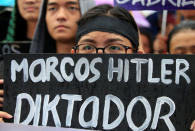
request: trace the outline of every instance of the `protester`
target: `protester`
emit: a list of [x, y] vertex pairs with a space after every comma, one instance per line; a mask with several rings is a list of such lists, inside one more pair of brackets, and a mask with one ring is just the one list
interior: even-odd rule
[[[36, 25], [38, 18], [39, 14], [39, 10], [40, 6], [42, 0], [16, 0], [15, 2], [15, 6], [11, 14], [11, 18], [9, 24], [8, 30], [5, 41], [28, 41], [32, 39]], [[3, 105], [3, 91], [4, 90], [0, 89], [0, 107], [4, 106]], [[2, 77], [3, 71], [3, 61], [0, 61], [0, 73]], [[2, 83], [2, 82], [0, 83], [1, 85]], [[2, 79], [1, 77], [0, 79]]]
[[176, 26], [170, 33], [168, 37], [167, 43], [168, 45], [168, 50], [170, 54], [195, 54], [195, 21], [183, 21], [183, 22]]
[[34, 38], [33, 39], [30, 51], [30, 53], [71, 53], [71, 49], [75, 44], [75, 36], [77, 29], [77, 23], [76, 23], [79, 19], [81, 15], [80, 12], [79, 1], [77, 0], [44, 0], [43, 4], [42, 5], [42, 9], [40, 15], [40, 17]]
[[[139, 40], [138, 29], [136, 24], [133, 18], [127, 11], [123, 9], [118, 7], [114, 7], [107, 5], [101, 5], [103, 6], [98, 6], [88, 11], [81, 19], [78, 23], [78, 29], [75, 40], [76, 40], [77, 45], [73, 48], [75, 51], [75, 53], [82, 53], [86, 54], [91, 53], [120, 53], [118, 54], [132, 53], [137, 52], [139, 44]], [[0, 116], [7, 118], [12, 117], [7, 114], [3, 112], [0, 112]]]
[[14, 9], [13, 10], [11, 14], [11, 18], [9, 24], [8, 30], [5, 41], [22, 41], [31, 40], [33, 37], [34, 32], [38, 18], [39, 14], [39, 10], [40, 6], [42, 0], [16, 0]]
[[[168, 50], [170, 54], [195, 54], [195, 21], [184, 21], [179, 24], [180, 25], [175, 26], [175, 27], [170, 33], [168, 37], [167, 44]], [[194, 131], [195, 131], [195, 121], [193, 121], [193, 122], [190, 129]]]
[[156, 54], [167, 54], [167, 46], [166, 42], [167, 40], [167, 36], [163, 36], [160, 34], [159, 33], [156, 37], [156, 38], [153, 43], [153, 53]]
[[141, 27], [140, 29], [139, 27], [140, 33], [140, 37], [139, 35], [140, 39], [140, 46], [141, 44], [144, 52], [145, 53], [152, 53], [153, 51], [152, 42], [153, 44], [153, 39], [151, 33], [148, 28], [145, 28]]
[[[106, 5], [102, 5], [104, 6], [99, 6], [92, 9], [87, 12], [81, 19], [78, 24], [78, 31], [76, 37], [77, 46], [74, 47], [75, 53], [83, 53], [87, 54], [90, 53], [133, 53], [133, 49], [137, 49], [139, 44], [138, 41], [138, 32], [137, 27], [133, 19], [129, 13], [124, 10], [117, 7], [113, 7]], [[134, 32], [135, 36], [131, 35], [131, 33], [127, 32], [126, 28], [123, 28], [123, 23], [127, 28], [130, 24], [131, 26], [131, 31]], [[195, 120], [191, 126], [191, 130], [195, 130]], [[124, 47], [127, 47], [126, 49], [120, 46], [120, 44], [125, 45]], [[127, 38], [128, 39], [126, 42], [123, 38]], [[119, 27], [122, 32], [119, 32]], [[132, 41], [132, 37], [133, 39], [135, 41]], [[134, 48], [129, 48], [128, 47], [132, 47]], [[123, 42], [125, 41], [125, 44]], [[117, 21], [116, 23], [114, 22]], [[129, 51], [127, 50], [130, 49]]]
[[[166, 28], [164, 33], [166, 34], [162, 34], [161, 32], [157, 34], [155, 39], [153, 43], [153, 53], [156, 54], [166, 54], [167, 52], [167, 47], [166, 43], [167, 41], [167, 37], [170, 32], [174, 27], [176, 25], [176, 21], [174, 12], [169, 11], [167, 17]], [[160, 27], [162, 23], [163, 20], [161, 19], [159, 21], [159, 24], [160, 22], [159, 27]], [[163, 17], [159, 17], [161, 18], [162, 18]]]
[[92, 53], [106, 53], [113, 54], [111, 53], [118, 54], [133, 53], [137, 52], [139, 44], [139, 41], [138, 28], [133, 18], [129, 12], [122, 8], [117, 7], [113, 7], [109, 5], [100, 5], [102, 6], [97, 6], [88, 11], [80, 20], [78, 23], [78, 30], [76, 36], [76, 40], [77, 46], [74, 47], [75, 54], [76, 53], [83, 53], [87, 54]]

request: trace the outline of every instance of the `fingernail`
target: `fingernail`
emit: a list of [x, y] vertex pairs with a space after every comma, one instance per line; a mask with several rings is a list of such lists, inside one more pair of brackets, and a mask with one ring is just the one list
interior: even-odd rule
[[12, 118], [13, 116], [9, 114], [8, 113], [8, 118]]

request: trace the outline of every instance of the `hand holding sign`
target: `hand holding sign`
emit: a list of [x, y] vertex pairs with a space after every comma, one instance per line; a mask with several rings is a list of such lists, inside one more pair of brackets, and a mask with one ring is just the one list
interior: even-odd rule
[[13, 116], [9, 114], [6, 112], [4, 112], [0, 111], [0, 122], [4, 122], [3, 119], [3, 118], [10, 119], [13, 117]]
[[[3, 89], [0, 88], [0, 107], [3, 107], [3, 101], [4, 101], [3, 97], [4, 93]], [[2, 79], [0, 79], [0, 86], [2, 86], [4, 82], [4, 80]]]
[[194, 120], [191, 126], [191, 130], [195, 131], [195, 120]]

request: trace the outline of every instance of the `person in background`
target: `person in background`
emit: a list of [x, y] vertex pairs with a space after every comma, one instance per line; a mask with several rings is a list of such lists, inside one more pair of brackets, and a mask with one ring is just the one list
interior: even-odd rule
[[156, 54], [167, 54], [167, 46], [166, 42], [167, 40], [167, 36], [163, 36], [160, 34], [159, 33], [156, 37], [156, 38], [153, 43], [153, 53]]
[[142, 46], [144, 53], [148, 54], [146, 53], [152, 53], [153, 52], [153, 48], [152, 45], [153, 41], [151, 33], [148, 28], [139, 27], [141, 28], [139, 28], [140, 32], [140, 37], [139, 35], [140, 39], [140, 43]]
[[16, 0], [14, 8], [11, 14], [11, 16], [5, 41], [23, 41], [32, 40], [35, 29], [39, 14], [40, 5], [42, 0]]
[[[36, 27], [36, 24], [38, 20], [39, 14], [40, 5], [42, 0], [16, 0], [15, 3], [15, 5], [13, 11], [12, 11], [10, 20], [6, 37], [4, 41], [6, 44], [6, 42], [17, 41], [30, 41], [33, 37], [34, 32]], [[3, 106], [3, 89], [0, 89], [0, 108], [4, 107]], [[0, 61], [0, 73], [2, 77], [3, 75], [3, 61]], [[3, 82], [2, 78], [0, 78], [1, 80], [0, 84], [3, 84]]]
[[[166, 46], [167, 37], [170, 32], [174, 27], [176, 24], [175, 12], [169, 11], [168, 13], [166, 25], [166, 30], [165, 34], [159, 33], [157, 34], [155, 39], [153, 43], [153, 53], [156, 54], [166, 54], [167, 52], [167, 44]], [[162, 21], [162, 17], [160, 14], [159, 27], [161, 27]]]
[[[195, 54], [195, 21], [189, 21], [187, 20], [182, 22], [173, 29], [168, 36], [167, 45], [169, 54]], [[195, 131], [195, 122], [194, 120], [191, 126], [191, 130]]]
[[72, 46], [76, 45], [75, 44], [75, 36], [77, 29], [77, 22], [81, 16], [79, 2], [78, 0], [44, 0], [43, 4], [42, 5], [42, 9], [40, 14], [40, 18], [38, 24], [34, 37], [31, 44], [30, 53], [71, 53]]
[[101, 5], [95, 7], [91, 9], [82, 17], [81, 18], [78, 23], [78, 30], [76, 36], [76, 41], [77, 45], [73, 47], [75, 53], [86, 54], [100, 53], [113, 54], [126, 54], [137, 53], [139, 45], [139, 41], [138, 28], [133, 18], [129, 12], [122, 8], [118, 7], [113, 7], [109, 5]]
[[170, 33], [168, 37], [167, 44], [168, 50], [170, 54], [195, 54], [195, 21], [189, 21], [188, 20], [181, 22], [179, 25], [175, 26], [175, 27]]

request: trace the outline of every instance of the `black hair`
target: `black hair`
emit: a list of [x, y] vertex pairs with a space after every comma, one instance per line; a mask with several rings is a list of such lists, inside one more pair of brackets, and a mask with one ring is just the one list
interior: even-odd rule
[[169, 53], [170, 51], [170, 44], [172, 43], [170, 43], [174, 35], [182, 31], [187, 30], [195, 30], [195, 21], [190, 20], [186, 20], [182, 22], [173, 28], [173, 30], [169, 33], [167, 42], [167, 46]]
[[106, 4], [102, 5], [100, 5], [93, 8], [89, 10], [82, 16], [78, 22], [78, 26], [80, 26], [86, 23], [90, 20], [95, 18], [99, 16], [108, 16], [113, 17], [126, 22], [132, 25], [132, 26], [136, 31], [138, 35], [138, 28], [136, 23], [132, 15], [126, 10], [120, 7], [114, 7], [110, 5]]
[[[27, 28], [27, 23], [25, 19], [24, 21], [24, 17], [23, 19], [20, 13], [18, 8], [19, 8], [17, 4], [16, 9], [19, 11], [16, 11], [16, 23], [15, 32], [16, 30], [15, 35], [15, 40], [24, 40], [24, 38], [28, 37], [26, 36]], [[16, 5], [17, 3], [17, 1], [19, 0], [16, 0]]]
[[25, 40], [26, 38], [27, 27], [27, 23], [22, 17], [19, 11], [18, 3], [16, 2], [19, 0], [16, 0], [15, 3], [15, 5], [11, 14], [11, 17], [9, 21], [9, 24], [7, 32], [5, 41], [18, 41]]

